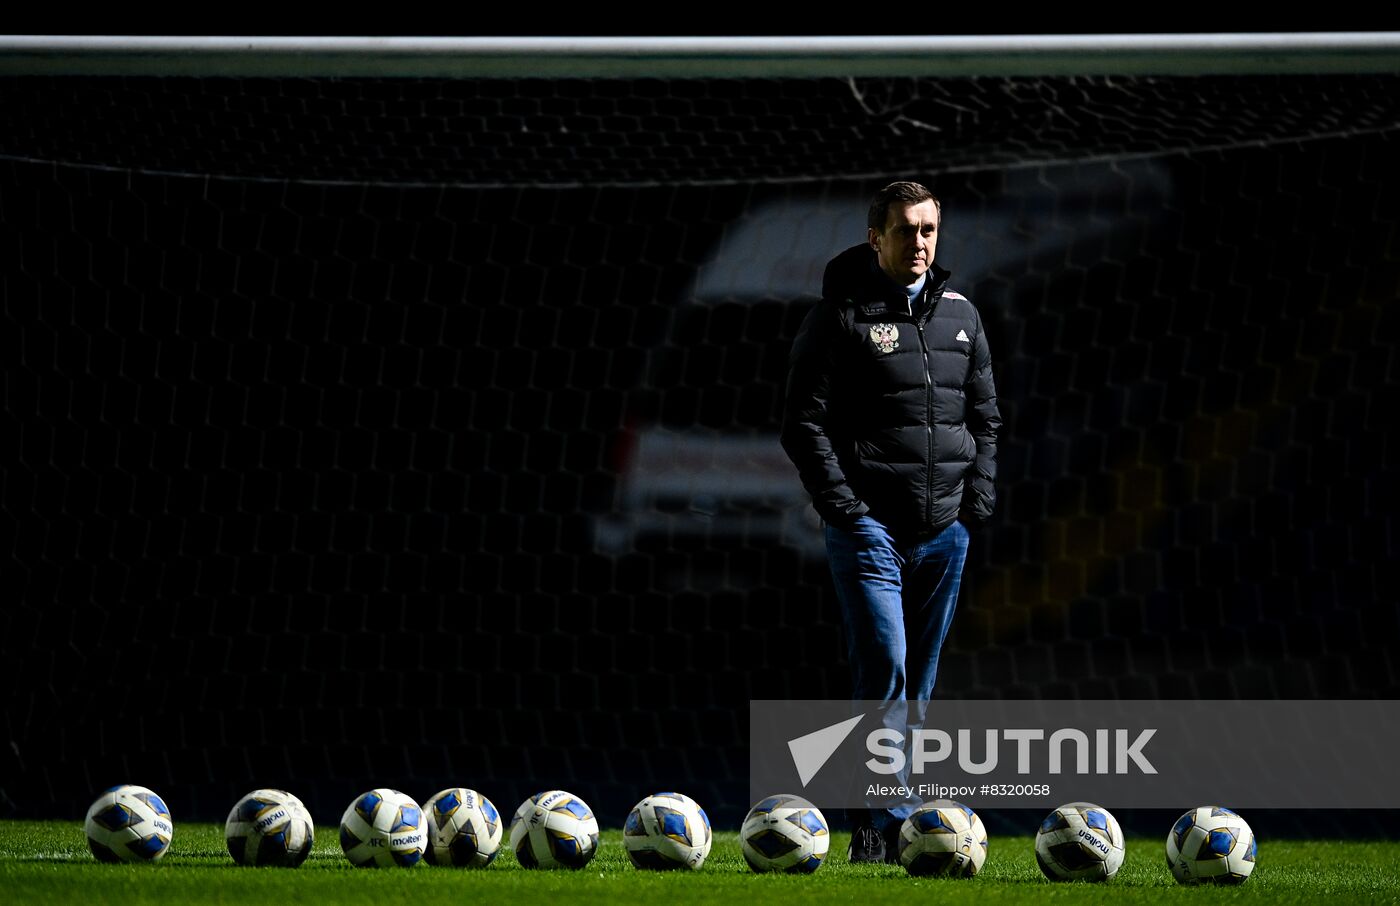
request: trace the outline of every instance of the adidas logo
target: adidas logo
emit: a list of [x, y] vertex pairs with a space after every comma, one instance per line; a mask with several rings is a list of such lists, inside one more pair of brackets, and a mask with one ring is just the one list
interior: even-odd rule
[[970, 342], [970, 339], [964, 330], [960, 329], [956, 335], [955, 339], [962, 342]]

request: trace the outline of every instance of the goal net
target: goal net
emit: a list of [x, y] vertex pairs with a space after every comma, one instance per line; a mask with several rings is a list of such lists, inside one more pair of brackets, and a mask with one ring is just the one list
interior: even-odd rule
[[969, 698], [1395, 698], [1395, 510], [1400, 188], [1400, 76], [1390, 72], [1299, 73], [514, 77], [8, 74], [0, 78], [0, 229], [3, 233], [3, 650], [8, 673], [0, 764], [0, 813], [76, 815], [98, 790], [123, 781], [155, 787], [179, 813], [216, 820], [253, 787], [291, 788], [327, 823], [362, 788], [396, 786], [423, 800], [443, 787], [475, 784], [505, 810], [541, 787], [570, 788], [615, 823], [650, 789], [682, 788], [722, 821], [744, 814], [748, 700], [847, 698], [848, 668], [816, 522], [776, 439], [788, 347], [832, 254], [863, 240], [866, 199], [890, 179], [923, 180], [944, 200], [939, 259], [987, 323], [1004, 421], [995, 518], [974, 532], [960, 607], [941, 664], [939, 695]]

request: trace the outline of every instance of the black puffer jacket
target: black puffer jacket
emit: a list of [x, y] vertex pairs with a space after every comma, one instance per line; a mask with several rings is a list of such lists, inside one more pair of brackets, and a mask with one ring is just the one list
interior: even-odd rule
[[936, 534], [960, 516], [968, 523], [984, 520], [993, 510], [997, 434], [1001, 425], [988, 346], [979, 313], [964, 296], [946, 289], [949, 273], [935, 265], [929, 269], [918, 319], [911, 315], [906, 293], [879, 269], [874, 251], [865, 244], [848, 249], [827, 263], [821, 301], [807, 314], [792, 348], [781, 441], [822, 519], [834, 525], [848, 524], [867, 512], [893, 530]]

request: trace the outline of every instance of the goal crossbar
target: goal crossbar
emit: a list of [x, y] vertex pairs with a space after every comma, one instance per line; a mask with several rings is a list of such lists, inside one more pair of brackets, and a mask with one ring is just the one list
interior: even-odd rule
[[133, 75], [138, 76], [556, 78], [639, 77], [823, 77], [1272, 74], [1291, 73], [1400, 73], [1400, 32], [1315, 32], [1303, 33], [1091, 34], [1067, 35], [683, 37], [353, 37], [0, 35], [0, 75]]

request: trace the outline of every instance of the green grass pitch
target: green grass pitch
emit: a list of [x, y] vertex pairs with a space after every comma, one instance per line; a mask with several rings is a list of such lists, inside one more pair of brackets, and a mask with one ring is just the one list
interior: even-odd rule
[[849, 835], [835, 834], [827, 862], [812, 876], [756, 875], [742, 861], [736, 832], [719, 832], [706, 865], [699, 872], [655, 873], [634, 870], [626, 856], [619, 830], [604, 831], [596, 859], [579, 872], [528, 871], [519, 867], [508, 847], [487, 870], [439, 868], [422, 864], [412, 869], [356, 869], [343, 858], [335, 828], [319, 827], [312, 856], [298, 869], [261, 869], [236, 866], [224, 847], [221, 824], [178, 823], [171, 849], [159, 864], [111, 865], [97, 863], [87, 848], [80, 821], [8, 821], [0, 822], [0, 899], [15, 904], [240, 904], [301, 903], [336, 906], [340, 904], [558, 902], [569, 903], [763, 903], [786, 897], [802, 904], [915, 904], [975, 900], [977, 904], [1064, 903], [1209, 903], [1250, 901], [1264, 903], [1400, 902], [1400, 843], [1388, 841], [1260, 841], [1258, 867], [1247, 883], [1238, 888], [1185, 888], [1174, 883], [1164, 863], [1163, 838], [1128, 837], [1126, 862], [1116, 878], [1105, 884], [1054, 884], [1044, 879], [1034, 861], [1031, 837], [993, 837], [984, 871], [969, 880], [914, 879], [897, 866], [850, 865], [844, 857]]

